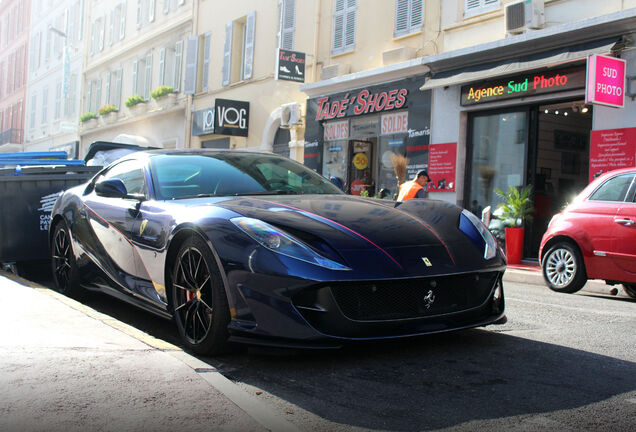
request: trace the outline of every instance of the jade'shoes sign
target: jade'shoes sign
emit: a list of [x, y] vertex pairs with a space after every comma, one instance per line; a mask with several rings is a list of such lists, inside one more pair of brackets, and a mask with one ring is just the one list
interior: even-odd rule
[[599, 55], [593, 55], [588, 57], [587, 68], [586, 102], [590, 103], [622, 108], [624, 104], [625, 76], [625, 60]]

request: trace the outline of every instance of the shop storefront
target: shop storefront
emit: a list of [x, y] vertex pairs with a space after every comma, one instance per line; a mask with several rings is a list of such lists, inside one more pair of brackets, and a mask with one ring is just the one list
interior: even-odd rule
[[408, 79], [307, 99], [304, 164], [329, 178], [336, 177], [344, 184], [347, 193], [359, 195], [365, 191], [371, 196], [380, 195], [393, 196], [398, 190], [392, 155], [396, 154], [408, 157], [407, 177], [412, 176], [417, 170], [428, 168], [429, 160], [431, 92], [418, 90], [424, 81], [423, 77], [413, 77]]

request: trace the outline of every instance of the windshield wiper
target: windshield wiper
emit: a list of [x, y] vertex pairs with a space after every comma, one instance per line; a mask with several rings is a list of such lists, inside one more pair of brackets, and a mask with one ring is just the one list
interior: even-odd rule
[[277, 189], [275, 190], [266, 191], [248, 192], [236, 193], [232, 194], [228, 194], [228, 196], [239, 196], [262, 195], [296, 195], [300, 193], [294, 190], [284, 189]]
[[175, 197], [172, 198], [172, 200], [183, 199], [204, 198], [207, 197], [215, 197], [219, 196], [219, 195], [208, 193], [202, 194], [204, 193], [201, 194], [187, 195]]

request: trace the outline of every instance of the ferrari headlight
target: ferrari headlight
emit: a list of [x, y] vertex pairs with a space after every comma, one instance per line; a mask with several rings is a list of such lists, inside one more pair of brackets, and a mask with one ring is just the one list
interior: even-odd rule
[[494, 258], [496, 254], [496, 250], [497, 246], [496, 241], [486, 226], [472, 213], [464, 209], [460, 216], [460, 222], [459, 229], [465, 234], [479, 247], [484, 247], [484, 258], [489, 259]]
[[339, 263], [325, 257], [319, 254], [300, 241], [281, 230], [261, 220], [247, 217], [237, 217], [230, 220], [240, 229], [264, 247], [274, 252], [316, 265], [333, 270], [349, 270], [351, 269]]

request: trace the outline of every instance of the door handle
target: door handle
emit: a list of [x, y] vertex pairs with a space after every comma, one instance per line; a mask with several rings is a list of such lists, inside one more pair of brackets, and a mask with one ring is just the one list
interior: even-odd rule
[[615, 221], [613, 222], [627, 226], [630, 226], [635, 224], [636, 223], [634, 220], [628, 219], [621, 219], [617, 218], [613, 220]]

